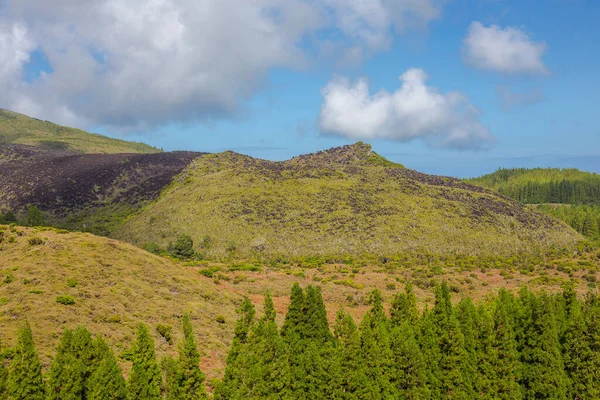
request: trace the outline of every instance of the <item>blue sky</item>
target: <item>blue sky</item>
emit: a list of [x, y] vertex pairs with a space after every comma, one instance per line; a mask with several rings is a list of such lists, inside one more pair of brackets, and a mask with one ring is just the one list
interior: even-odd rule
[[[600, 132], [596, 118], [600, 95], [600, 26], [600, 2], [589, 0], [514, 1], [510, 0], [425, 0], [410, 9], [405, 1], [364, 0], [362, 9], [355, 0], [293, 0], [282, 5], [274, 0], [265, 1], [271, 14], [257, 12], [238, 0], [226, 0], [230, 9], [238, 4], [240, 12], [227, 17], [241, 32], [238, 37], [228, 22], [218, 23], [190, 36], [191, 27], [211, 16], [193, 8], [190, 0], [154, 0], [155, 8], [140, 11], [139, 0], [114, 0], [111, 6], [96, 2], [98, 26], [88, 29], [76, 6], [66, 13], [45, 9], [33, 0], [0, 0], [0, 61], [9, 66], [0, 75], [0, 106], [113, 136], [142, 141], [169, 150], [220, 151], [230, 149], [261, 158], [279, 160], [361, 140], [371, 143], [376, 151], [390, 159], [423, 172], [465, 177], [491, 172], [500, 167], [573, 167], [600, 172]], [[119, 37], [95, 36], [103, 30], [120, 33]], [[255, 37], [256, 26], [272, 29]], [[116, 18], [114, 3], [120, 3]]]

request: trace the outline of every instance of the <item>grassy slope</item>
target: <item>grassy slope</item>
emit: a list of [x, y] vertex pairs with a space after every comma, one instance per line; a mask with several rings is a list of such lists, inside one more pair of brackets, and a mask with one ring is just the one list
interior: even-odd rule
[[[131, 245], [87, 234], [63, 233], [52, 230], [37, 231], [29, 228], [0, 226], [0, 326], [0, 339], [5, 346], [14, 344], [16, 331], [28, 320], [32, 326], [44, 365], [48, 366], [63, 328], [87, 325], [92, 332], [104, 335], [118, 353], [132, 344], [136, 325], [143, 322], [149, 325], [156, 340], [159, 355], [176, 352], [177, 340], [181, 337], [178, 317], [190, 311], [202, 351], [206, 354], [204, 361], [211, 368], [222, 366], [233, 332], [236, 316], [234, 309], [241, 296], [220, 290], [211, 280], [167, 260], [150, 254]], [[173, 325], [176, 342], [171, 347], [155, 333], [155, 326], [159, 323]], [[56, 302], [57, 295], [74, 296], [75, 304], [69, 307]], [[43, 238], [44, 245], [30, 245], [29, 240], [33, 237]], [[216, 321], [217, 314], [225, 317], [224, 325]], [[77, 282], [76, 287], [68, 287], [69, 278]]]
[[510, 200], [454, 179], [423, 175], [394, 164], [373, 153], [368, 145], [358, 144], [311, 155], [298, 157], [286, 162], [268, 162], [228, 152], [197, 158], [156, 201], [128, 220], [115, 233], [116, 237], [140, 245], [152, 241], [164, 246], [180, 233], [190, 234], [198, 244], [206, 234], [212, 238], [212, 246], [204, 252], [212, 258], [223, 257], [235, 241], [235, 257], [270, 256], [301, 256], [358, 254], [367, 253], [381, 255], [424, 249], [437, 254], [512, 254], [553, 245], [560, 247], [570, 245], [580, 238], [574, 231], [555, 220], [534, 212]]
[[152, 153], [159, 152], [159, 150], [146, 144], [115, 139], [96, 134], [91, 134], [77, 129], [61, 126], [47, 121], [43, 121], [20, 114], [0, 109], [0, 143], [19, 144], [41, 147], [57, 150], [67, 150], [79, 153]]

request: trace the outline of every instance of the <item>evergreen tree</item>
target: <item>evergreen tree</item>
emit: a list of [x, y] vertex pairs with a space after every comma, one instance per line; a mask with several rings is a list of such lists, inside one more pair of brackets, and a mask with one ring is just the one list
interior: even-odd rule
[[442, 372], [440, 366], [441, 358], [439, 337], [433, 312], [426, 308], [423, 313], [419, 322], [419, 329], [417, 339], [427, 367], [426, 375], [427, 387], [431, 393], [432, 399], [438, 399], [442, 397], [441, 393], [442, 387]]
[[525, 324], [521, 341], [521, 351], [522, 371], [521, 384], [527, 399], [566, 399], [567, 380], [565, 375], [563, 362], [561, 354], [554, 309], [551, 299], [546, 295], [536, 296], [523, 290], [520, 297], [524, 300], [523, 304], [525, 318], [520, 322]]
[[288, 341], [292, 340], [300, 334], [298, 333], [303, 330], [304, 314], [304, 293], [298, 284], [295, 282], [291, 289], [290, 302], [281, 331], [281, 336], [285, 338]]
[[600, 354], [594, 351], [593, 346], [595, 340], [594, 336], [594, 329], [588, 329], [588, 324], [583, 314], [580, 302], [576, 299], [569, 304], [569, 318], [565, 335], [563, 349], [565, 370], [569, 379], [569, 398], [574, 399], [600, 399]]
[[406, 320], [399, 325], [392, 328], [391, 349], [392, 349], [394, 369], [395, 374], [391, 379], [396, 389], [399, 398], [411, 400], [431, 399], [431, 393], [427, 385], [427, 377], [426, 372], [427, 366], [423, 355], [415, 337], [413, 328], [409, 320]]
[[396, 389], [389, 380], [395, 375], [389, 328], [389, 322], [384, 312], [381, 294], [377, 289], [370, 294], [369, 300], [371, 308], [363, 318], [360, 327], [360, 337], [361, 341], [360, 362], [363, 364], [365, 373], [367, 377], [367, 397], [372, 398], [396, 398], [397, 394]]
[[405, 321], [407, 321], [414, 326], [416, 326], [419, 316], [416, 304], [416, 298], [411, 283], [407, 283], [405, 287], [405, 293], [397, 293], [393, 301], [390, 311], [392, 325], [399, 326]]
[[28, 209], [27, 214], [27, 225], [30, 226], [43, 226], [47, 223], [46, 222], [44, 215], [35, 205], [31, 205]]
[[478, 375], [477, 370], [478, 359], [477, 354], [478, 325], [479, 321], [479, 316], [478, 311], [470, 298], [464, 298], [456, 305], [456, 315], [460, 325], [460, 329], [464, 339], [464, 348], [467, 356], [464, 359], [464, 371], [465, 375], [469, 381], [469, 385], [474, 388], [477, 384]]
[[197, 348], [197, 344], [189, 314], [186, 314], [183, 319], [183, 326], [184, 340], [179, 349], [179, 364], [181, 367], [181, 372], [182, 382], [181, 386], [185, 395], [182, 399], [187, 400], [205, 399], [207, 396], [204, 385], [205, 375], [200, 369], [200, 354]]
[[41, 400], [45, 399], [46, 392], [42, 376], [42, 367], [36, 351], [30, 326], [27, 322], [25, 327], [20, 331], [17, 344], [14, 350], [14, 357], [12, 361], [7, 388], [9, 399], [14, 400]]
[[102, 339], [98, 339], [97, 346], [105, 349], [102, 360], [89, 379], [88, 392], [87, 398], [90, 400], [127, 400], [127, 390], [126, 383], [121, 370], [117, 363], [112, 351]]
[[149, 332], [148, 328], [141, 323], [138, 328], [137, 336], [133, 351], [133, 365], [129, 379], [128, 390], [129, 400], [148, 400], [161, 399], [161, 374], [155, 357], [154, 342]]
[[182, 368], [178, 361], [169, 355], [161, 360], [161, 367], [163, 374], [164, 388], [165, 400], [178, 400], [184, 398], [185, 394], [182, 387], [183, 377]]
[[223, 379], [217, 387], [215, 391], [215, 399], [225, 399], [238, 398], [246, 393], [249, 384], [247, 363], [248, 365], [248, 355], [246, 351], [248, 341], [250, 333], [254, 325], [255, 310], [253, 305], [249, 298], [245, 297], [237, 311], [239, 315], [234, 332], [234, 337], [227, 359], [227, 364]]
[[84, 398], [84, 379], [85, 365], [77, 358], [74, 347], [74, 335], [72, 330], [65, 330], [58, 346], [56, 356], [51, 367], [50, 376], [48, 383], [48, 400], [72, 400]]
[[360, 359], [361, 344], [357, 327], [351, 315], [340, 309], [337, 314], [334, 329], [334, 334], [338, 344], [336, 348], [336, 361], [338, 374], [335, 376], [336, 382], [334, 386], [336, 390], [335, 397], [338, 398], [355, 399], [360, 398], [367, 384], [367, 378], [363, 369], [363, 364]]

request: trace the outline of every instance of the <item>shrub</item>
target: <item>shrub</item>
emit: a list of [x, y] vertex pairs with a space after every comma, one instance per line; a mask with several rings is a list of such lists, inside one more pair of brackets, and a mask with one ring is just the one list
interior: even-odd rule
[[387, 283], [386, 285], [386, 289], [391, 291], [396, 290], [396, 285], [393, 283]]
[[216, 322], [220, 324], [224, 324], [225, 323], [225, 319], [223, 315], [218, 315], [216, 318]]
[[30, 290], [30, 292], [28, 293], [33, 294], [43, 294], [44, 292], [43, 290], [35, 289], [34, 290]]
[[8, 298], [4, 297], [3, 297], [1, 298], [0, 299], [0, 306], [6, 305], [8, 302]]
[[235, 252], [235, 251], [237, 248], [237, 244], [234, 240], [230, 240], [228, 243], [226, 250], [231, 253]]
[[8, 273], [5, 277], [4, 282], [5, 284], [9, 284], [13, 282], [14, 280], [14, 276], [10, 273]]
[[193, 257], [195, 253], [193, 246], [194, 244], [192, 238], [188, 235], [182, 234], [178, 236], [178, 237], [175, 243], [171, 246], [171, 250], [170, 252], [173, 257], [180, 259], [189, 259]]
[[158, 332], [160, 336], [164, 338], [169, 345], [173, 344], [172, 343], [172, 327], [169, 325], [162, 324], [158, 324], [156, 327], [156, 331]]
[[32, 226], [41, 226], [46, 225], [46, 221], [44, 215], [35, 205], [32, 205], [28, 208], [26, 220], [27, 221], [27, 225]]
[[78, 283], [76, 280], [72, 279], [68, 279], [67, 282], [67, 286], [71, 288], [77, 287]]
[[145, 243], [142, 247], [144, 250], [150, 253], [157, 254], [157, 255], [163, 252], [160, 246], [155, 242], [148, 242], [150, 243]]
[[71, 305], [75, 304], [75, 301], [73, 297], [69, 295], [60, 295], [56, 297], [56, 302], [63, 305]]

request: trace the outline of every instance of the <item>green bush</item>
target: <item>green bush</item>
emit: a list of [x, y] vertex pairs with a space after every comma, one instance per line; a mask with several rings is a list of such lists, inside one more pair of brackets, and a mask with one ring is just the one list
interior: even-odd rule
[[71, 305], [75, 304], [75, 300], [72, 296], [68, 295], [60, 295], [56, 297], [56, 302], [60, 304], [67, 305]]
[[172, 327], [169, 325], [162, 324], [158, 324], [156, 327], [156, 331], [158, 332], [160, 336], [164, 338], [170, 346], [172, 343]]
[[71, 288], [77, 287], [78, 283], [76, 280], [72, 279], [68, 279], [67, 282], [67, 286]]
[[225, 319], [223, 315], [218, 315], [216, 318], [216, 322], [221, 323], [219, 324], [223, 324], [225, 323]]
[[180, 259], [188, 259], [192, 258], [195, 254], [194, 247], [193, 249], [194, 244], [192, 238], [188, 235], [182, 234], [178, 236], [178, 237], [175, 243], [170, 246], [170, 254], [174, 257]]

